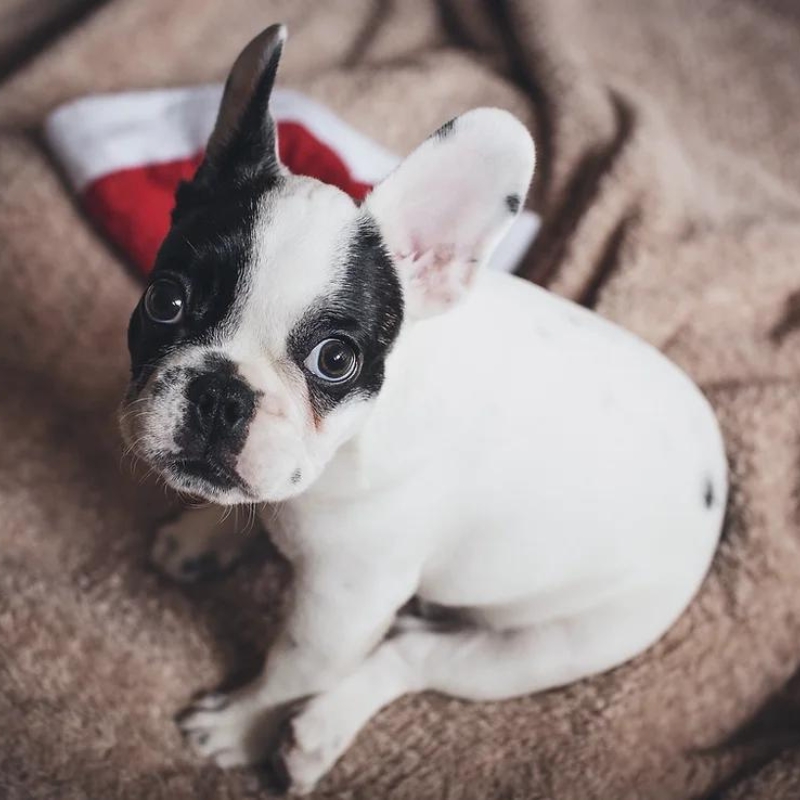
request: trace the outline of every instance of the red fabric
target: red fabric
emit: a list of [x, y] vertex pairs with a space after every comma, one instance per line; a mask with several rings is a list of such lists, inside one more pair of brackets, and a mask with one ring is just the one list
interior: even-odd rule
[[202, 153], [192, 158], [126, 169], [108, 174], [89, 184], [84, 192], [83, 201], [88, 214], [104, 233], [133, 263], [144, 275], [151, 270], [158, 249], [166, 234], [170, 223], [170, 214], [174, 204], [174, 194], [180, 181], [191, 179], [202, 158]]
[[[84, 191], [83, 201], [89, 215], [105, 234], [133, 263], [145, 276], [151, 270], [158, 249], [168, 230], [175, 191], [180, 181], [191, 179], [202, 158], [202, 152], [192, 157], [159, 164], [151, 164], [117, 171], [104, 176], [89, 184]], [[338, 155], [303, 126], [293, 122], [278, 122], [279, 151], [282, 162], [295, 174], [311, 176], [338, 187], [360, 202], [372, 186], [354, 180]]]
[[359, 182], [352, 178], [346, 166], [335, 151], [317, 139], [313, 134], [300, 124], [292, 122], [279, 122], [278, 126], [279, 140], [279, 152], [281, 160], [292, 173], [314, 177], [321, 181], [335, 186], [346, 192], [357, 201], [361, 201], [373, 186]]

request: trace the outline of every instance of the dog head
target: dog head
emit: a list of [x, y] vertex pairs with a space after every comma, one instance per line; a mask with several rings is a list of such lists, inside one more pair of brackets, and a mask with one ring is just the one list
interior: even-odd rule
[[128, 334], [133, 376], [121, 412], [122, 433], [135, 452], [161, 473], [172, 486], [222, 504], [284, 500], [305, 490], [320, 474], [340, 446], [355, 435], [382, 387], [389, 354], [406, 325], [421, 317], [444, 310], [460, 298], [521, 207], [533, 171], [534, 152], [529, 133], [512, 115], [496, 109], [478, 109], [445, 124], [418, 148], [359, 205], [335, 187], [289, 173], [278, 160], [275, 126], [267, 108], [285, 35], [283, 26], [272, 26], [253, 40], [236, 60], [228, 79], [218, 117], [204, 160], [193, 180], [179, 188], [170, 230], [158, 254], [150, 282], [132, 316]]

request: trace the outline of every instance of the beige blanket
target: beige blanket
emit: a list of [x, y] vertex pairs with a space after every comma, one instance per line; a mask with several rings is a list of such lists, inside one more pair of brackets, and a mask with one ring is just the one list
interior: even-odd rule
[[727, 437], [733, 484], [727, 531], [710, 576], [693, 605], [658, 646], [621, 669], [571, 687], [516, 701], [473, 705], [432, 695], [405, 698], [379, 715], [317, 792], [319, 797], [611, 800], [705, 797], [774, 800], [800, 797], [800, 681], [791, 680], [800, 663], [800, 123], [800, 7], [791, 0], [484, 0], [329, 0], [170, 0], [110, 0], [15, 69], [0, 89], [0, 798], [241, 799], [256, 790], [249, 774], [224, 774], [190, 757], [170, 719], [195, 690], [255, 666], [278, 613], [279, 570], [263, 553], [223, 580], [188, 590], [159, 579], [145, 564], [150, 532], [171, 501], [123, 462], [113, 415], [126, 378], [125, 326], [139, 286], [81, 215], [39, 142], [38, 125], [55, 103], [91, 91], [219, 80], [244, 41], [270, 21], [288, 21], [291, 35], [279, 81], [323, 100], [354, 125], [396, 151], [407, 151], [444, 120], [479, 103], [507, 107], [535, 127], [541, 162], [530, 203], [544, 216], [542, 232], [524, 267], [526, 276], [590, 305], [664, 349], [699, 381], [717, 407]]

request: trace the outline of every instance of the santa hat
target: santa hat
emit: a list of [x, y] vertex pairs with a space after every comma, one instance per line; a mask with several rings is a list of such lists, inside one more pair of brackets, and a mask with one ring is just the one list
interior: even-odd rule
[[[222, 94], [222, 85], [97, 95], [81, 98], [55, 109], [46, 120], [44, 136], [91, 219], [145, 276], [151, 270], [157, 250], [167, 232], [176, 188], [181, 180], [191, 179], [202, 158], [204, 147], [213, 128]], [[359, 201], [398, 163], [400, 159], [345, 123], [327, 108], [294, 90], [275, 89], [269, 105], [277, 124], [280, 158], [290, 171], [334, 184]], [[517, 219], [490, 261], [493, 268], [513, 272], [529, 247], [538, 227], [538, 217], [526, 210]]]

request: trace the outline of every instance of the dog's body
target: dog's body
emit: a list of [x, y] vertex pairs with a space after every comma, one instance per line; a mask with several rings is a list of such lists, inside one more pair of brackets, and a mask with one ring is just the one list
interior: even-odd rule
[[[227, 767], [264, 757], [263, 720], [268, 711], [310, 697], [279, 749], [281, 769], [295, 789], [311, 789], [376, 710], [405, 692], [432, 689], [471, 699], [499, 699], [561, 685], [615, 666], [639, 653], [660, 637], [688, 604], [709, 566], [722, 525], [727, 492], [724, 448], [713, 412], [694, 384], [655, 350], [589, 312], [511, 276], [475, 272], [514, 217], [530, 180], [534, 154], [527, 132], [504, 111], [476, 110], [441, 128], [358, 208], [336, 190], [280, 172], [265, 108], [283, 36], [272, 28], [253, 41], [234, 67], [206, 166], [189, 201], [181, 198], [154, 280], [130, 327], [134, 369], [127, 434], [172, 483], [219, 502], [270, 502], [263, 521], [295, 570], [291, 609], [259, 679], [236, 693], [202, 699], [181, 722], [196, 749]], [[224, 564], [236, 557], [236, 525], [209, 509], [189, 513], [161, 532], [156, 556], [172, 574], [214, 552]], [[246, 237], [209, 224], [218, 195], [249, 222]], [[225, 245], [213, 252], [235, 260], [226, 277], [216, 279], [202, 256], [209, 244], [196, 220]], [[416, 595], [422, 608], [449, 609], [460, 624], [443, 629], [437, 620], [397, 614]], [[254, 167], [252, 125], [267, 118], [256, 148], [269, 163]], [[250, 159], [232, 168], [232, 141]], [[201, 259], [180, 275], [179, 258]]]
[[[420, 323], [400, 339], [387, 361], [387, 379], [365, 425], [339, 451], [312, 487], [279, 507], [270, 526], [277, 544], [291, 557], [328, 543], [334, 551], [362, 554], [371, 576], [379, 575], [378, 588], [400, 583], [427, 602], [466, 609], [483, 623], [499, 628], [516, 627], [571, 616], [620, 596], [653, 595], [646, 605], [668, 625], [683, 608], [704, 574], [716, 544], [725, 499], [726, 469], [722, 444], [712, 412], [701, 394], [680, 371], [650, 347], [587, 311], [516, 278], [488, 271], [477, 280], [468, 297], [449, 313]], [[620, 651], [641, 649], [637, 640]]]

